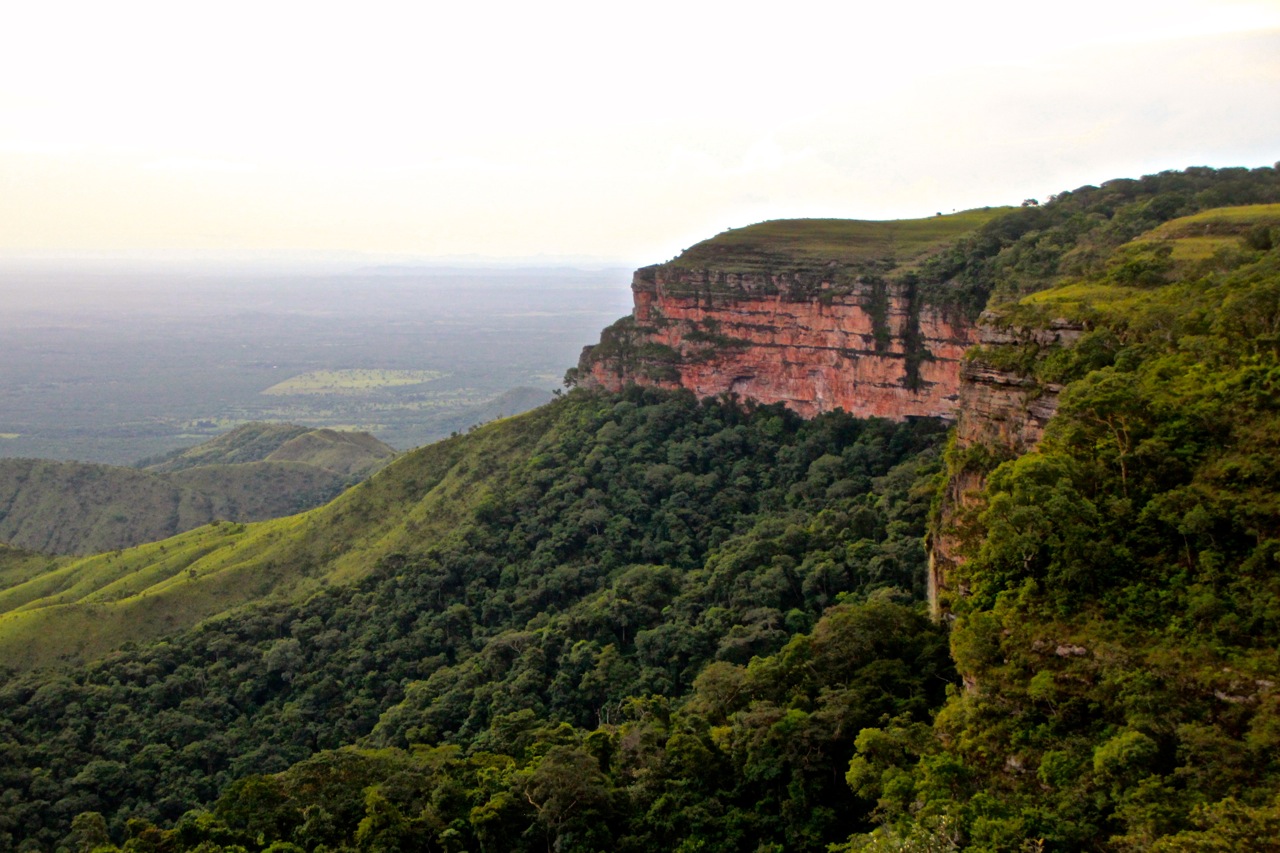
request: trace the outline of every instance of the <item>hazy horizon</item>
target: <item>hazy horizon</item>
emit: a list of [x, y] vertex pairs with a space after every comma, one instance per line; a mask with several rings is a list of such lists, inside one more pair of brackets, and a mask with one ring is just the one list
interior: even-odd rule
[[[0, 266], [0, 339], [6, 343], [0, 376], [0, 457], [27, 457], [125, 464], [202, 441], [248, 421], [264, 420], [367, 431], [403, 451], [495, 417], [513, 414], [548, 400], [585, 345], [597, 341], [600, 329], [630, 310], [629, 272], [623, 269], [579, 270], [556, 268], [354, 270], [346, 272], [291, 270], [55, 268], [12, 270]], [[272, 393], [279, 382], [333, 372], [362, 374], [360, 381], [332, 392]]]

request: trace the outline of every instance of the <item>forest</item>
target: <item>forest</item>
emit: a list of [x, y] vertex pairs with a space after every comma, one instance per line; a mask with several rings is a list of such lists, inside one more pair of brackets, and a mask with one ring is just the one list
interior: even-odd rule
[[[196, 842], [256, 838], [261, 829], [236, 822], [257, 809], [263, 771], [286, 771], [296, 761], [354, 763], [417, 773], [423, 744], [455, 757], [442, 768], [457, 796], [439, 819], [468, 845], [521, 821], [540, 828], [525, 840], [540, 850], [549, 831], [560, 844], [601, 846], [599, 812], [539, 810], [511, 790], [550, 759], [552, 768], [616, 750], [615, 779], [598, 792], [603, 804], [642, 795], [673, 811], [664, 834], [626, 842], [641, 850], [705, 829], [647, 780], [647, 765], [664, 762], [670, 736], [685, 730], [690, 750], [715, 736], [735, 742], [740, 781], [688, 754], [671, 786], [712, 785], [727, 820], [726, 850], [752, 832], [820, 844], [845, 836], [853, 825], [839, 808], [853, 732], [886, 716], [925, 720], [951, 678], [944, 633], [920, 611], [924, 527], [944, 433], [939, 423], [862, 422], [837, 414], [806, 422], [776, 407], [745, 412], [734, 404], [636, 391], [618, 399], [577, 392], [552, 405], [552, 428], [470, 511], [453, 545], [387, 556], [368, 578], [294, 604], [254, 607], [154, 646], [118, 652], [73, 674], [14, 676], [0, 692], [6, 731], [4, 830], [45, 827], [32, 838], [63, 844], [69, 823], [85, 812], [101, 815], [110, 837], [141, 834], [139, 827], [181, 821], [194, 803], [218, 802]], [[324, 836], [296, 835], [302, 846], [355, 844], [364, 804], [347, 821], [340, 809]], [[323, 795], [315, 803], [293, 802], [267, 841], [293, 841], [308, 805], [335, 809]], [[765, 827], [755, 813], [763, 796], [807, 806], [788, 817], [779, 811]], [[385, 803], [417, 822], [429, 792], [415, 790]], [[501, 763], [505, 778], [474, 789], [479, 760]], [[695, 715], [674, 700], [700, 691], [707, 709]], [[803, 737], [806, 747], [778, 765], [790, 739], [785, 730]], [[519, 417], [475, 432], [521, 428]], [[631, 833], [654, 831], [641, 812]], [[488, 830], [472, 813], [495, 812]], [[340, 748], [359, 739], [373, 752]], [[421, 821], [404, 830], [426, 840]], [[798, 700], [810, 707], [803, 716], [790, 713]]]
[[[999, 216], [922, 265], [919, 286], [1006, 333], [1003, 344], [972, 350], [969, 364], [1015, 376], [1031, 398], [1052, 388], [1061, 401], [1038, 447], [1019, 456], [1000, 446], [960, 447], [946, 422], [859, 420], [838, 412], [804, 420], [780, 407], [634, 388], [613, 395], [574, 389], [545, 406], [403, 456], [335, 503], [273, 530], [314, 544], [273, 553], [269, 570], [316, 578], [159, 637], [128, 643], [87, 663], [5, 670], [0, 679], [0, 846], [27, 851], [803, 851], [1280, 850], [1280, 202], [1280, 169], [1182, 171], [1082, 188]], [[926, 608], [927, 543], [947, 536], [963, 554], [939, 614]], [[960, 507], [946, 510], [945, 487], [964, 473], [982, 484]], [[1072, 346], [1048, 345], [1035, 332], [1058, 322], [1083, 330]], [[357, 574], [324, 573], [340, 539]], [[427, 517], [402, 511], [458, 485]]]

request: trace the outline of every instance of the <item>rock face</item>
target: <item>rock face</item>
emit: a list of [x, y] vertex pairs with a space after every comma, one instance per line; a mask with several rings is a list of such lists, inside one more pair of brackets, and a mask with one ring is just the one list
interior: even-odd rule
[[995, 366], [1001, 359], [984, 358], [983, 354], [995, 354], [1002, 350], [1032, 347], [1038, 351], [1073, 346], [1083, 333], [1083, 327], [1063, 320], [1055, 320], [1046, 328], [1024, 329], [997, 326], [993, 315], [988, 313], [981, 316], [977, 326], [977, 344], [983, 349], [973, 352], [962, 368], [957, 445], [961, 449], [978, 444], [1002, 448], [1014, 457], [1032, 449], [1039, 443], [1047, 423], [1056, 411], [1061, 386], [1038, 381], [1015, 370]]
[[[1056, 409], [1060, 387], [1035, 380], [1011, 365], [1029, 363], [1022, 355], [1073, 344], [1082, 329], [1060, 321], [1038, 329], [1009, 328], [991, 314], [973, 321], [944, 297], [950, 284], [939, 277], [926, 295], [916, 273], [940, 244], [922, 222], [841, 224], [834, 221], [784, 221], [728, 232], [692, 248], [670, 263], [637, 270], [633, 280], [634, 312], [603, 331], [600, 344], [586, 348], [570, 378], [583, 386], [616, 391], [629, 384], [687, 389], [702, 397], [728, 395], [765, 404], [781, 403], [805, 417], [840, 408], [853, 415], [891, 418], [932, 417], [958, 421], [950, 474], [930, 543], [930, 598], [936, 612], [946, 611], [950, 596], [965, 592], [948, 586], [961, 555], [961, 520], [994, 464], [1035, 448]], [[911, 228], [917, 229], [913, 245], [903, 243]]]
[[601, 344], [585, 349], [577, 371], [578, 383], [615, 391], [628, 384], [687, 389], [704, 398], [728, 394], [766, 404], [781, 402], [805, 417], [839, 408], [857, 416], [953, 418], [959, 400], [961, 359], [965, 350], [977, 340], [975, 326], [960, 315], [923, 303], [911, 281], [887, 281], [876, 275], [843, 276], [833, 264], [830, 270], [811, 272], [736, 272], [656, 266], [638, 270], [633, 281], [634, 313], [603, 332]]
[[977, 326], [977, 348], [962, 365], [952, 466], [943, 494], [940, 513], [929, 543], [930, 571], [928, 586], [930, 605], [935, 612], [945, 611], [951, 594], [964, 594], [964, 589], [954, 589], [948, 580], [961, 560], [961, 543], [956, 524], [986, 482], [986, 473], [992, 464], [1034, 450], [1043, 436], [1046, 425], [1057, 411], [1061, 386], [1039, 381], [1015, 369], [997, 366], [1014, 360], [1000, 357], [1001, 352], [1029, 347], [1040, 350], [1073, 345], [1083, 333], [1082, 327], [1058, 320], [1043, 329], [1000, 328], [989, 313], [982, 315]]

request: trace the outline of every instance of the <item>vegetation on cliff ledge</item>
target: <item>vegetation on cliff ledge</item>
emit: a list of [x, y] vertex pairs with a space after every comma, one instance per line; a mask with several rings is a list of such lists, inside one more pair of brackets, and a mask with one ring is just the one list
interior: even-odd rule
[[[1280, 294], [1280, 204], [1206, 213], [1172, 221], [1125, 244], [1098, 265], [1101, 271], [1043, 291], [1000, 311], [1006, 321], [1026, 328], [1068, 317], [1088, 330], [1076, 346], [1036, 353], [1031, 368], [1067, 385], [1039, 450], [995, 467], [980, 498], [957, 524], [967, 558], [954, 581], [967, 593], [954, 600], [953, 656], [969, 687], [952, 697], [930, 733], [911, 723], [863, 731], [849, 777], [857, 793], [877, 800], [890, 828], [853, 848], [909, 849], [926, 838], [972, 850], [1077, 849], [1142, 850], [1273, 849], [1280, 818]], [[1206, 235], [1219, 243], [1205, 252]]]
[[[724, 300], [779, 295], [791, 300], [828, 303], [851, 297], [871, 320], [876, 351], [888, 350], [891, 336], [888, 309], [891, 296], [905, 309], [908, 319], [895, 340], [904, 360], [902, 382], [910, 391], [920, 388], [920, 366], [931, 357], [918, 327], [924, 306], [939, 310], [957, 325], [972, 325], [989, 304], [1002, 304], [1071, 279], [1101, 275], [1117, 264], [1126, 267], [1117, 274], [1141, 277], [1164, 261], [1132, 254], [1123, 244], [1172, 220], [1196, 215], [1225, 204], [1246, 206], [1280, 202], [1280, 179], [1276, 169], [1192, 169], [1083, 187], [1057, 195], [1044, 204], [1028, 204], [1019, 208], [989, 208], [923, 219], [876, 222], [845, 220], [778, 220], [730, 230], [693, 246], [668, 263], [638, 271], [638, 287], [653, 287], [660, 278], [665, 294], [698, 298], [710, 319]], [[569, 385], [598, 371], [616, 376], [618, 385], [628, 381], [669, 387], [678, 383], [684, 363], [710, 360], [738, 345], [731, 337], [718, 344], [714, 336], [678, 351], [651, 339], [652, 325], [663, 323], [660, 306], [654, 306], [645, 327], [626, 317], [604, 331], [599, 345], [585, 349], [579, 365], [565, 376]], [[1179, 239], [1179, 262], [1192, 253], [1206, 258], [1228, 242], [1267, 240], [1264, 226], [1252, 221], [1253, 237], [1240, 231], [1244, 224], [1185, 220], [1183, 227], [1198, 229], [1197, 239]]]
[[769, 221], [727, 231], [692, 246], [663, 266], [678, 270], [714, 270], [724, 272], [820, 273], [844, 269], [854, 272], [878, 272], [913, 265], [1005, 213], [1011, 208], [987, 208], [919, 219], [872, 221], [833, 219], [802, 219]]

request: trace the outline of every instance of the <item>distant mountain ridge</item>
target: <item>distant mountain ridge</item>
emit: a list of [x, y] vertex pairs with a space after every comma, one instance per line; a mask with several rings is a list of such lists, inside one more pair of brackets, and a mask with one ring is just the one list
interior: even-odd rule
[[229, 432], [191, 447], [180, 448], [163, 455], [142, 460], [132, 467], [158, 472], [171, 472], [208, 464], [233, 464], [246, 462], [265, 461], [269, 455], [289, 441], [310, 431], [309, 428], [292, 424], [257, 422], [243, 425]]
[[214, 521], [250, 522], [290, 515], [321, 504], [389, 461], [396, 451], [369, 435], [285, 424], [250, 423], [205, 443], [141, 464], [140, 469], [88, 463], [25, 459], [0, 459], [0, 541], [23, 548], [53, 554], [88, 554], [119, 549], [170, 537]]

